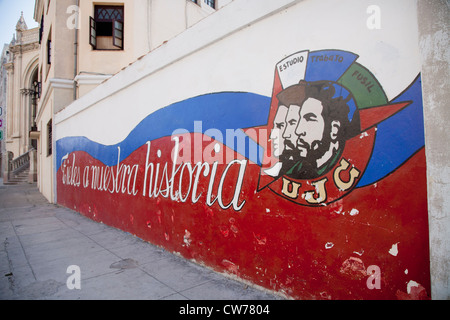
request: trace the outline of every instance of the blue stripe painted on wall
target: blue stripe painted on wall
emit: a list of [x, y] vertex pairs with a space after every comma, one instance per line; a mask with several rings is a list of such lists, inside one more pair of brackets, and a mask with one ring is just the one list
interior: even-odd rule
[[[119, 162], [126, 159], [131, 153], [149, 141], [171, 135], [175, 130], [180, 129], [189, 132], [195, 132], [195, 122], [200, 120], [203, 133], [212, 128], [219, 130], [225, 140], [221, 142], [241, 153], [253, 162], [260, 164], [262, 161], [263, 149], [246, 135], [246, 151], [236, 149], [240, 146], [232, 141], [226, 141], [227, 129], [235, 130], [236, 136], [243, 137], [244, 133], [238, 129], [266, 125], [270, 108], [270, 98], [252, 93], [238, 92], [224, 92], [204, 95], [178, 102], [156, 111], [148, 116], [139, 123], [122, 142], [114, 145], [105, 145], [94, 142], [84, 137], [67, 137], [56, 141], [57, 155], [57, 171], [61, 165], [61, 160], [63, 156], [75, 151], [84, 151], [108, 166], [117, 165], [117, 150], [119, 146], [121, 150]], [[257, 149], [257, 153], [249, 152]]]
[[382, 122], [377, 127], [377, 134], [372, 156], [365, 172], [358, 184], [357, 187], [362, 187], [373, 183], [383, 178], [398, 168], [409, 158], [425, 145], [424, 123], [423, 112], [421, 82], [421, 78], [419, 75], [409, 88], [392, 101], [392, 103], [407, 101], [413, 101], [413, 103], [398, 113]]

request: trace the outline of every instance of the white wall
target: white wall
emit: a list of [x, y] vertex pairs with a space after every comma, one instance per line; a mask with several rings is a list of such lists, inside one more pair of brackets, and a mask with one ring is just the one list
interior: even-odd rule
[[[284, 57], [299, 50], [340, 49], [354, 52], [360, 55], [359, 62], [371, 70], [382, 85], [389, 98], [393, 98], [408, 86], [420, 71], [415, 0], [378, 1], [381, 12], [381, 30], [370, 30], [367, 26], [367, 9], [372, 2], [347, 0], [343, 1], [324, 0], [319, 3], [324, 8], [323, 15], [319, 17], [310, 14], [318, 2], [313, 0], [299, 1], [286, 0], [278, 1], [235, 0], [211, 16], [205, 19], [127, 68], [93, 92], [75, 102], [56, 116], [58, 126], [55, 138], [59, 139], [68, 136], [85, 136], [91, 140], [105, 144], [113, 144], [123, 140], [143, 117], [166, 105], [201, 94], [223, 91], [245, 91], [270, 96], [272, 87], [274, 65]], [[116, 93], [114, 105], [102, 99]], [[105, 119], [101, 126], [93, 126], [91, 122]], [[80, 124], [75, 127], [70, 125], [73, 120]], [[191, 81], [194, 73], [199, 80]], [[339, 25], [334, 18], [340, 16]], [[128, 112], [122, 112], [125, 104]], [[162, 87], [166, 93], [160, 95]], [[296, 26], [291, 21], [299, 21]], [[158, 77], [148, 77], [157, 73]], [[183, 72], [179, 72], [181, 63]], [[129, 96], [135, 97], [129, 102]], [[94, 104], [93, 109], [86, 112]]]

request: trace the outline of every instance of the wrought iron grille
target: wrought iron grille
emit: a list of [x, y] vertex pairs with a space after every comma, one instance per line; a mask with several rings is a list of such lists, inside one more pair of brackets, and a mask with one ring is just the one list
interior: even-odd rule
[[95, 21], [98, 22], [110, 22], [114, 20], [123, 22], [124, 18], [123, 7], [121, 6], [96, 6], [95, 9]]
[[215, 0], [204, 0], [206, 4], [212, 7], [213, 8], [215, 8]]

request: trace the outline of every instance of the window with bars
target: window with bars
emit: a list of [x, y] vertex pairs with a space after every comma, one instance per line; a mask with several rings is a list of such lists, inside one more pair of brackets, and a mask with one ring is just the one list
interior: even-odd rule
[[94, 18], [90, 17], [90, 43], [93, 48], [99, 50], [118, 50], [123, 49], [124, 39], [124, 6], [104, 6], [96, 5], [94, 8]]
[[205, 3], [214, 9], [215, 9], [215, 0], [204, 0]]
[[[203, 0], [206, 4], [214, 9], [215, 9], [215, 2], [217, 1], [213, 0]], [[197, 1], [199, 0], [189, 0], [197, 4], [201, 4]]]

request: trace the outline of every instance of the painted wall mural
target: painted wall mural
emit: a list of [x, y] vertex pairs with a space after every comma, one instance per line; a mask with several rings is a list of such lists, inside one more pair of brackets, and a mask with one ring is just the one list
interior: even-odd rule
[[248, 92], [215, 92], [174, 103], [147, 116], [117, 145], [103, 145], [82, 137], [66, 137], [57, 141], [57, 202], [78, 211], [90, 218], [129, 232], [184, 257], [294, 298], [309, 299], [426, 299], [430, 294], [425, 150], [420, 73], [396, 98], [389, 101], [382, 87], [372, 72], [358, 62], [358, 54], [340, 50], [301, 50], [275, 63], [272, 96], [268, 97]]

